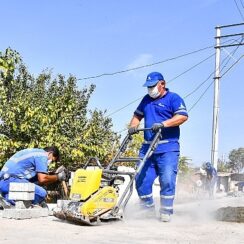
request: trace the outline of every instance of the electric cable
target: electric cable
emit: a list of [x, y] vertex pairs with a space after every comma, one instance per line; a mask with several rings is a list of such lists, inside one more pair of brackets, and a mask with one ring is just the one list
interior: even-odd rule
[[[176, 79], [180, 77], [188, 72], [192, 70], [201, 64], [209, 59], [213, 56], [216, 55], [214, 54], [216, 53], [212, 54], [206, 58], [202, 60], [198, 63], [192, 66], [183, 72], [171, 79], [166, 83], [170, 83]], [[105, 116], [108, 117], [120, 111], [134, 103], [139, 100], [143, 98], [145, 96], [143, 95], [129, 103], [118, 109], [113, 112], [112, 111], [109, 115]]]
[[[169, 80], [167, 83], [169, 83], [178, 78], [186, 73], [190, 71], [207, 60], [213, 56], [215, 55], [213, 54], [212, 54], [206, 58], [202, 60], [198, 63], [191, 67], [175, 77]], [[134, 100], [122, 107], [107, 115], [104, 117], [109, 117], [118, 112], [129, 106], [134, 103], [140, 99], [142, 99], [143, 96], [140, 97]], [[184, 97], [185, 98], [186, 98], [192, 94], [202, 86], [211, 76], [214, 72], [212, 72], [207, 79], [202, 82], [198, 87], [193, 90], [194, 91]], [[222, 43], [226, 43], [232, 41], [233, 41], [232, 43], [240, 41], [235, 39], [231, 39], [224, 42]], [[115, 132], [119, 134], [128, 129], [126, 128], [118, 132]], [[227, 60], [227, 63], [223, 66], [225, 67], [228, 62]], [[211, 85], [206, 89], [208, 90]], [[239, 46], [238, 46], [236, 50], [235, 51], [237, 50]], [[225, 60], [224, 58], [223, 63]], [[200, 97], [199, 102], [201, 99]], [[234, 53], [233, 51], [232, 55]], [[195, 107], [195, 106], [196, 105], [192, 106]], [[243, 36], [242, 39], [243, 41]], [[203, 96], [205, 93], [202, 95]]]
[[244, 17], [236, 1], [237, 0], [234, 0], [235, 4], [240, 15], [243, 21], [244, 21]]
[[[188, 111], [190, 112], [197, 104], [205, 94], [207, 91], [211, 86], [214, 82], [214, 79], [204, 91], [196, 102], [192, 105]], [[225, 75], [239, 62], [244, 56], [243, 54], [239, 59], [230, 66], [221, 76], [221, 78]]]
[[[208, 81], [215, 72], [215, 70], [212, 72], [211, 72], [209, 76], [201, 83], [191, 92], [189, 93], [185, 96], [184, 95], [184, 99], [185, 99], [190, 96], [194, 93], [204, 84]], [[230, 60], [230, 59], [228, 56], [224, 58], [224, 59], [221, 63], [221, 65], [223, 65], [222, 69], [221, 67], [221, 72], [224, 69], [229, 62]], [[233, 52], [232, 51], [231, 55], [234, 55], [236, 51], [237, 51], [240, 46], [237, 46]], [[238, 40], [240, 44], [242, 42], [244, 37], [240, 38], [238, 39], [240, 40]], [[224, 65], [224, 63], [226, 60], [227, 59], [228, 59], [226, 63]], [[236, 39], [235, 41], [237, 41]]]
[[99, 78], [105, 76], [112, 76], [114, 75], [123, 73], [140, 69], [144, 68], [149, 67], [160, 64], [170, 61], [174, 60], [194, 54], [205, 50], [214, 47], [214, 45], [210, 46], [209, 46], [196, 50], [183, 54], [176, 56], [177, 57], [168, 58], [164, 60], [149, 64], [136, 67], [119, 71], [114, 72], [110, 73], [105, 73], [98, 75], [86, 77], [76, 79], [80, 81], [83, 80]]
[[198, 103], [201, 99], [206, 93], [211, 86], [214, 82], [214, 79], [209, 85], [200, 96], [196, 102], [189, 108], [188, 112], [190, 112]]
[[231, 65], [221, 76], [222, 77], [228, 73], [240, 60], [244, 57], [244, 53], [240, 58]]
[[[206, 58], [202, 60], [198, 63], [194, 65], [188, 69], [178, 75], [174, 77], [168, 81], [167, 82], [168, 84], [190, 71], [192, 70], [215, 55], [215, 53], [212, 54]], [[106, 116], [104, 117], [108, 117], [113, 115], [127, 107], [131, 105], [137, 101], [143, 98], [144, 96], [144, 95], [132, 101], [120, 108], [112, 112]], [[193, 93], [199, 89], [211, 76], [214, 72], [214, 70], [205, 81], [204, 79], [204, 82], [200, 84], [200, 86], [193, 90], [195, 91], [191, 92]], [[228, 42], [233, 41], [232, 43], [238, 42], [240, 40], [235, 39], [231, 39], [224, 42], [222, 43], [224, 43]], [[187, 97], [192, 94], [189, 94], [185, 97]]]
[[[197, 100], [190, 108], [188, 111], [189, 112], [199, 103], [202, 98], [207, 92], [211, 86], [214, 82], [214, 79], [203, 92]], [[243, 57], [244, 55], [242, 55], [239, 59], [228, 68], [221, 76], [222, 77], [230, 71]], [[214, 73], [213, 71], [204, 82], [201, 83], [199, 87], [205, 83]], [[226, 62], [221, 70], [221, 71], [225, 68], [228, 63], [230, 59], [230, 57], [228, 61], [227, 59], [227, 62]], [[128, 129], [126, 128], [120, 131], [116, 132], [116, 133], [120, 134]], [[239, 45], [232, 53], [232, 55], [236, 52], [239, 47]], [[228, 56], [222, 61], [223, 64], [224, 62], [228, 57]], [[196, 89], [194, 89], [194, 92], [191, 92], [192, 95], [194, 93]], [[188, 94], [185, 98], [189, 96], [191, 94]]]
[[[201, 86], [205, 84], [212, 76], [215, 72], [215, 69], [214, 71], [210, 73], [208, 77], [201, 83], [192, 91], [183, 97], [185, 99], [187, 98], [193, 94], [198, 90], [199, 90]], [[227, 55], [221, 63], [222, 64], [224, 64], [224, 65], [221, 70], [221, 71], [225, 68], [228, 63], [230, 59]], [[225, 64], [224, 63], [225, 62], [227, 58], [229, 58]], [[237, 49], [231, 54], [233, 55]]]
[[114, 114], [120, 111], [134, 103], [139, 100], [142, 99], [143, 95], [142, 97], [140, 97], [136, 99], [124, 106], [120, 108], [109, 114], [105, 116], [105, 118], [108, 117], [110, 117]]
[[[164, 60], [149, 64], [141, 66], [135, 67], [136, 68], [127, 69], [110, 73], [103, 73], [103, 74], [86, 77], [80, 78], [75, 79], [78, 81], [80, 81], [90, 79], [101, 78], [99, 77], [106, 76], [110, 76], [127, 72], [144, 68], [152, 66], [163, 63], [187, 56], [203, 51], [211, 48], [216, 46], [214, 45], [210, 45], [212, 46], [209, 46], [183, 54], [175, 57], [166, 59]], [[231, 40], [227, 40], [224, 42], [222, 43], [226, 43], [229, 42], [233, 40], [236, 41], [235, 39], [229, 39]]]
[[[192, 110], [199, 102], [202, 98], [207, 92], [212, 85], [213, 85], [214, 81], [214, 79], [203, 92], [195, 103], [192, 105], [188, 111], [188, 112], [192, 111]], [[235, 62], [223, 73], [221, 77], [222, 77], [228, 73], [240, 60], [244, 57], [244, 55], [243, 55]], [[127, 128], [124, 129], [115, 133], [120, 134], [127, 130]]]
[[175, 77], [171, 79], [167, 82], [168, 84], [172, 82], [183, 75], [192, 70], [209, 59], [215, 55], [215, 53], [212, 54], [205, 59], [196, 64], [180, 74]]
[[240, 0], [240, 2], [243, 8], [244, 8], [244, 5], [243, 0]]

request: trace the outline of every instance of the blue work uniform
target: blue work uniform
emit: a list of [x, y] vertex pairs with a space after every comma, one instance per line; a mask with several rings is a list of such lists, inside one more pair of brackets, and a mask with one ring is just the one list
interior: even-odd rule
[[[13, 200], [9, 200], [8, 196], [9, 192], [9, 184], [12, 182], [19, 182], [24, 183], [33, 182], [37, 181], [37, 173], [42, 173], [46, 174], [48, 170], [48, 157], [46, 151], [42, 149], [24, 149], [14, 154], [5, 164], [0, 172], [0, 192], [5, 199], [11, 203], [15, 204]], [[46, 190], [39, 186], [35, 184], [35, 196], [33, 204], [39, 203], [44, 200], [47, 194]]]
[[212, 197], [214, 196], [214, 188], [217, 182], [217, 172], [215, 168], [211, 165], [208, 166], [210, 167], [205, 168], [207, 175], [207, 187], [209, 192], [209, 196]]
[[[173, 214], [173, 203], [175, 192], [176, 177], [178, 169], [179, 151], [180, 151], [179, 144], [180, 130], [179, 126], [162, 128], [162, 136], [157, 147], [151, 157], [146, 162], [140, 173], [136, 178], [136, 189], [143, 205], [149, 207], [154, 205], [152, 191], [152, 187], [155, 179], [159, 176], [160, 188], [160, 200], [161, 204], [160, 213]], [[169, 91], [167, 88], [164, 96], [154, 99], [147, 95], [144, 97], [134, 113], [134, 115], [144, 119], [144, 124], [145, 128], [151, 128], [154, 123], [161, 123], [171, 118], [175, 115], [181, 115], [188, 116], [185, 104], [182, 98], [177, 94]], [[144, 142], [140, 150], [139, 156], [144, 157], [155, 134], [152, 130], [146, 130], [144, 133]]]

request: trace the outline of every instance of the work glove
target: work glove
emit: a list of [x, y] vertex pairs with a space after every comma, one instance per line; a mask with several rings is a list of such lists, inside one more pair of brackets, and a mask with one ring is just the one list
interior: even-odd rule
[[67, 179], [67, 175], [65, 171], [63, 171], [57, 174], [57, 176], [59, 181], [65, 181]]
[[132, 127], [128, 129], [128, 134], [131, 135], [138, 133], [138, 132], [136, 127]]
[[55, 173], [57, 176], [59, 181], [64, 181], [69, 178], [69, 172], [64, 166], [60, 166], [55, 172]]
[[55, 174], [57, 174], [63, 171], [67, 171], [67, 170], [63, 165], [59, 167], [55, 172]]
[[160, 129], [164, 127], [165, 126], [161, 123], [155, 123], [152, 125], [152, 129], [155, 133], [156, 132]]

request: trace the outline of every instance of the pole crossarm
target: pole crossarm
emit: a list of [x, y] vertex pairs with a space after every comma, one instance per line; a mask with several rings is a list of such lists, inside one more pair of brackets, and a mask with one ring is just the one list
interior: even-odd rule
[[219, 26], [215, 27], [216, 29], [218, 28], [222, 29], [221, 28], [233, 27], [237, 26], [244, 25], [244, 22], [240, 23], [234, 24]]
[[244, 45], [244, 43], [237, 43], [239, 44], [235, 44], [223, 45], [218, 45], [214, 47], [216, 48], [221, 48], [228, 47], [239, 46]]
[[238, 34], [233, 34], [218, 36], [214, 38], [224, 38], [236, 36], [243, 36], [244, 34], [244, 33], [236, 33]]

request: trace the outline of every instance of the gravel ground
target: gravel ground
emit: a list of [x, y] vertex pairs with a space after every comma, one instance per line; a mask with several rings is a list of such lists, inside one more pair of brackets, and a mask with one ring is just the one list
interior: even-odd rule
[[[157, 204], [155, 214], [145, 212], [138, 209], [137, 204], [137, 198], [133, 196], [126, 209], [124, 221], [119, 221], [106, 223], [99, 226], [81, 226], [72, 224], [59, 220], [52, 216], [35, 219], [21, 220], [15, 220], [0, 218], [0, 243], [10, 244], [47, 243], [68, 243], [102, 243], [106, 244], [111, 243], [131, 243], [135, 244], [140, 243], [211, 243], [244, 243], [244, 223], [238, 223], [224, 222], [215, 220], [214, 215], [217, 209], [221, 207], [234, 206], [244, 206], [244, 197], [223, 197], [219, 199], [211, 200], [206, 200], [175, 204], [175, 213], [170, 223], [163, 223], [159, 221], [157, 211], [158, 207]], [[160, 200], [156, 198], [156, 203]]]

